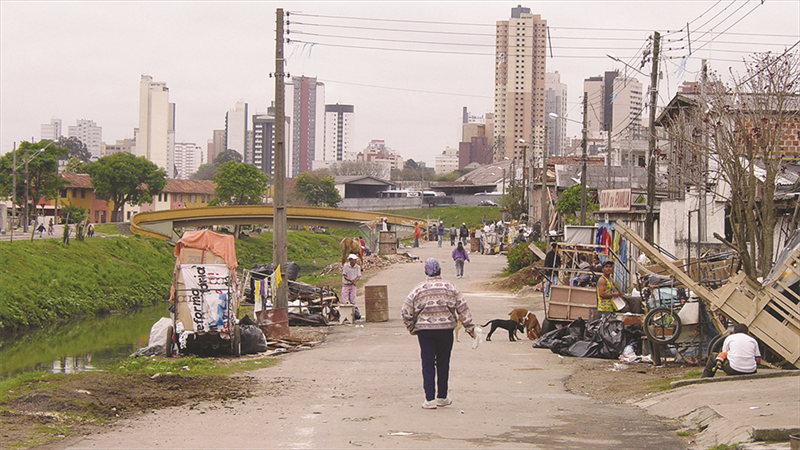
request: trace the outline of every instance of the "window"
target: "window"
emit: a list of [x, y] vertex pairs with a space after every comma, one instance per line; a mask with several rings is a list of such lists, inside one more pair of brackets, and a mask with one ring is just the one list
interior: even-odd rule
[[85, 189], [81, 189], [81, 198], [85, 198], [85, 192], [86, 194], [85, 190], [86, 191]]

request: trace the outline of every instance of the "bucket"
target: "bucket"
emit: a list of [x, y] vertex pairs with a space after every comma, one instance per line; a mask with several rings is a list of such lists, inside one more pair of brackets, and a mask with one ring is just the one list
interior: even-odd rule
[[388, 321], [388, 293], [387, 286], [383, 285], [377, 286], [365, 286], [365, 313], [367, 322], [383, 322]]
[[794, 434], [789, 436], [790, 438], [790, 449], [793, 450], [800, 450], [800, 434]]

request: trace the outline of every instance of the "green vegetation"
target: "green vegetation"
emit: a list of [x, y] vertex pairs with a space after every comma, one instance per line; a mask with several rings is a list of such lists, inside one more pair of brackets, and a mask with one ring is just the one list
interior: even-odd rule
[[140, 373], [148, 375], [161, 374], [182, 374], [195, 376], [202, 375], [218, 375], [222, 376], [240, 372], [273, 366], [279, 361], [273, 358], [251, 359], [242, 359], [230, 360], [230, 364], [224, 364], [229, 360], [203, 357], [191, 356], [179, 358], [157, 358], [138, 356], [122, 360], [107, 369], [111, 373]]
[[[520, 245], [516, 245], [511, 248], [508, 253], [507, 256], [508, 265], [505, 270], [505, 274], [510, 275], [530, 266], [539, 259], [528, 247], [527, 243]], [[535, 243], [542, 251], [546, 245], [543, 241], [540, 241]]]
[[698, 370], [692, 370], [687, 372], [678, 378], [665, 378], [648, 384], [652, 391], [653, 392], [659, 392], [668, 390], [672, 389], [671, 382], [686, 379], [700, 378], [702, 372]]
[[448, 229], [452, 223], [458, 227], [461, 223], [465, 223], [468, 227], [474, 225], [480, 225], [482, 216], [486, 214], [487, 220], [497, 220], [501, 219], [501, 213], [500, 208], [495, 207], [473, 206], [448, 206], [444, 207], [424, 208], [389, 210], [382, 211], [382, 212], [430, 220], [442, 220]]
[[3, 300], [0, 306], [0, 328], [6, 331], [10, 329], [50, 324], [62, 319], [120, 310], [130, 310], [165, 299], [171, 284], [174, 259], [171, 247], [164, 242], [138, 236], [132, 236], [125, 238], [93, 239], [73, 242], [65, 247], [58, 239], [44, 239], [0, 244], [0, 258], [5, 269], [0, 273], [0, 296]]

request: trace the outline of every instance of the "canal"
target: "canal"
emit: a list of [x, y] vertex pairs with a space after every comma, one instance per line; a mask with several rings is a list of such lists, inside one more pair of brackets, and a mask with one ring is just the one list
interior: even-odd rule
[[147, 346], [151, 326], [161, 317], [169, 317], [169, 302], [161, 302], [157, 305], [139, 309], [135, 311], [69, 321], [49, 327], [31, 330], [9, 336], [3, 336], [1, 347], [2, 355], [0, 359], [0, 376], [5, 377], [24, 372], [39, 371], [70, 373], [85, 371], [102, 370], [109, 364], [129, 356], [139, 348]]

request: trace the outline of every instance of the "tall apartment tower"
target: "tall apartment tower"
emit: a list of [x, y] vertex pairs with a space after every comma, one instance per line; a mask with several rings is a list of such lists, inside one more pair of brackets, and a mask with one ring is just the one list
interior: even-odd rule
[[495, 73], [493, 159], [499, 161], [506, 157], [510, 159], [522, 158], [524, 149], [527, 145], [527, 158], [530, 160], [542, 154], [545, 111], [545, 66], [546, 30], [547, 22], [538, 15], [530, 15], [530, 8], [520, 6], [512, 8], [511, 19], [496, 22], [496, 50]]
[[325, 105], [324, 138], [324, 146], [322, 155], [318, 155], [317, 159], [329, 161], [341, 161], [346, 160], [350, 157], [355, 157], [352, 140], [354, 139], [354, 105]]
[[151, 76], [142, 75], [140, 85], [139, 123], [138, 132], [136, 136], [136, 156], [143, 156], [161, 168], [165, 169], [168, 177], [175, 177], [174, 163], [175, 109], [175, 104], [169, 102], [169, 90], [164, 82], [154, 82]]
[[248, 139], [248, 103], [237, 102], [234, 110], [228, 111], [225, 118], [226, 128], [226, 137], [225, 150], [235, 150], [241, 155], [244, 162], [252, 162], [248, 160], [248, 149], [247, 145]]
[[225, 130], [213, 130], [212, 135], [212, 139], [208, 140], [207, 147], [207, 155], [206, 159], [207, 163], [212, 163], [216, 156], [223, 152], [225, 150], [226, 138], [226, 134]]
[[49, 124], [42, 124], [40, 133], [41, 135], [41, 139], [44, 139], [52, 141], [57, 141], [62, 135], [62, 120], [53, 118]]
[[274, 133], [275, 119], [274, 115], [264, 114], [255, 114], [252, 118], [254, 135], [253, 144], [252, 163], [263, 173], [268, 175], [271, 182], [274, 171]]
[[101, 148], [102, 146], [102, 128], [96, 125], [94, 121], [82, 119], [77, 121], [76, 126], [68, 126], [68, 137], [75, 137], [87, 146], [88, 151], [91, 153], [91, 160], [94, 161], [102, 156]]
[[203, 148], [193, 143], [175, 143], [174, 150], [175, 148], [174, 157], [175, 171], [178, 175], [174, 178], [187, 180], [193, 174], [198, 170], [199, 166], [203, 164]]
[[[563, 156], [565, 148], [567, 123], [567, 85], [560, 82], [560, 75], [557, 71], [553, 73], [546, 73], [545, 78], [545, 120], [548, 156]], [[551, 113], [557, 115], [556, 119], [550, 116]]]
[[584, 80], [584, 89], [588, 97], [588, 104], [587, 127], [589, 138], [594, 139], [608, 138], [607, 133], [611, 127], [612, 142], [627, 138], [638, 139], [642, 134], [642, 84], [635, 78], [622, 75], [617, 71], [605, 72], [604, 76], [591, 77]]
[[324, 146], [324, 116], [325, 112], [324, 97], [324, 84], [317, 81], [315, 77], [302, 77], [292, 77], [291, 82], [286, 84], [286, 115], [291, 117], [291, 147], [287, 146], [287, 161], [290, 165], [287, 176], [292, 178], [297, 177], [300, 173], [311, 170], [311, 162], [316, 159], [316, 155], [322, 155]]

